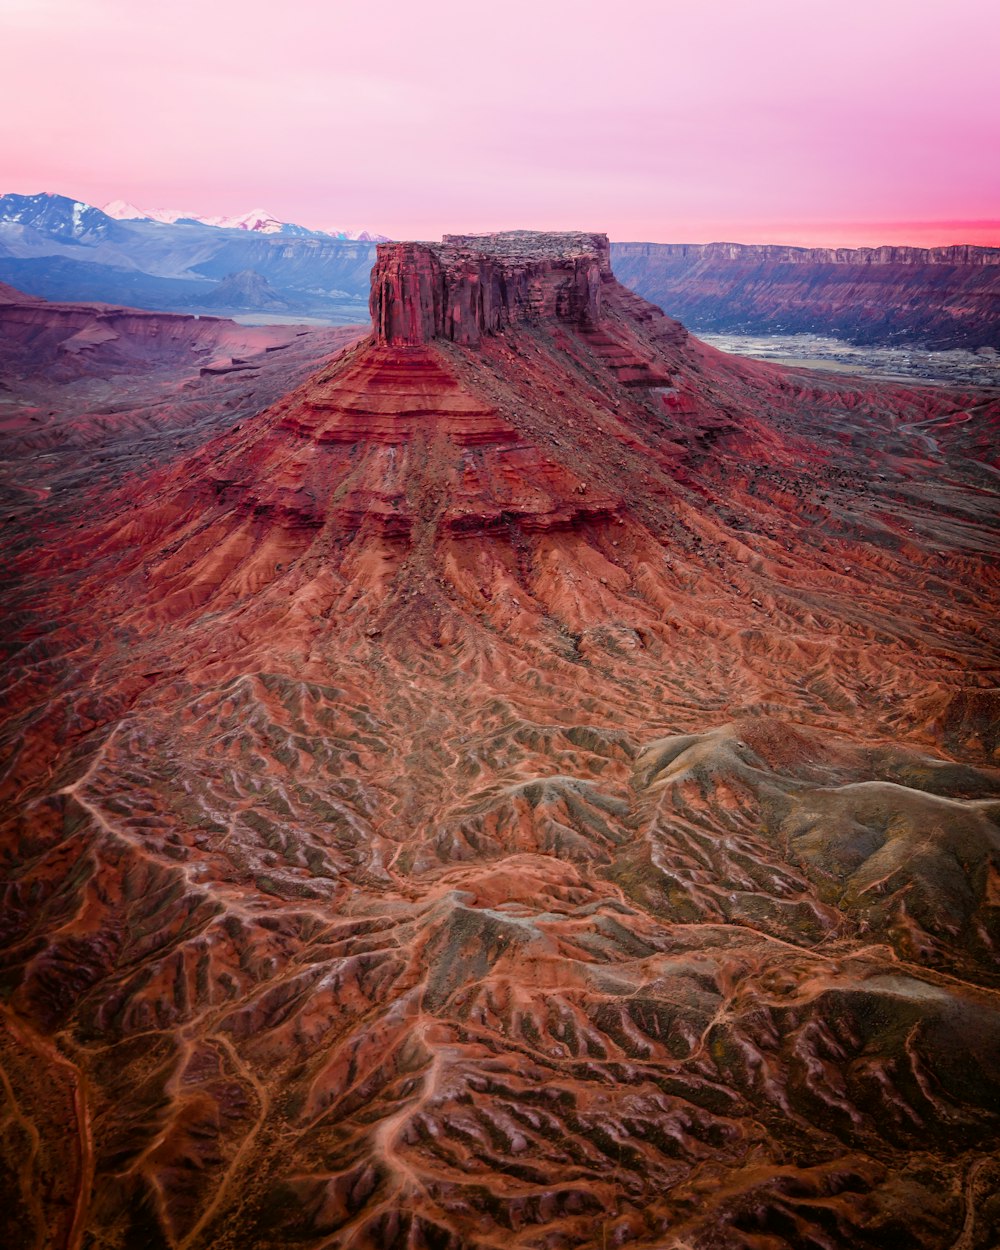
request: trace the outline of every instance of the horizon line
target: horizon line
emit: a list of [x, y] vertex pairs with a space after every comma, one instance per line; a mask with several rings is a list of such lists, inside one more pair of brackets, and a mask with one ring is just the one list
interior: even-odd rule
[[[705, 246], [723, 245], [783, 247], [817, 250], [874, 250], [893, 247], [909, 247], [927, 251], [951, 247], [969, 247], [987, 250], [1000, 247], [1000, 218], [981, 218], [889, 219], [852, 219], [812, 221], [796, 225], [783, 221], [774, 225], [766, 223], [746, 223], [729, 237], [720, 236], [698, 240], [688, 237], [613, 236], [610, 230], [600, 230], [614, 243], [646, 243], [667, 246]], [[877, 242], [802, 242], [800, 237], [816, 233], [828, 234], [841, 231], [846, 235], [860, 231], [877, 231], [923, 233], [940, 230], [953, 233], [960, 230], [996, 233], [993, 241], [954, 239], [931, 243], [901, 240]], [[254, 208], [241, 212], [202, 215], [236, 217], [257, 211], [266, 212], [283, 224], [297, 226], [336, 237], [333, 228], [309, 225], [305, 221], [273, 214], [270, 209]], [[45, 190], [32, 192], [5, 190], [0, 195], [21, 195], [29, 198], [42, 195], [67, 199], [104, 212], [103, 206], [86, 199], [61, 192]], [[364, 225], [355, 229], [374, 235], [382, 234], [389, 242], [425, 241], [417, 233], [391, 235], [372, 225]], [[531, 227], [505, 227], [501, 229], [442, 229], [440, 233], [490, 234]], [[798, 234], [799, 238], [775, 239], [739, 238], [745, 227], [746, 235], [775, 234], [787, 229], [790, 236]], [[119, 196], [117, 198], [144, 212], [175, 210], [141, 208], [130, 198]], [[555, 233], [559, 231], [550, 227], [538, 233]], [[355, 228], [339, 227], [341, 233]]]

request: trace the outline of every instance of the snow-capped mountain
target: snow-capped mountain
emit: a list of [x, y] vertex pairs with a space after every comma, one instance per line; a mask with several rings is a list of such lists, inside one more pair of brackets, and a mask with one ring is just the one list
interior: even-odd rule
[[88, 240], [93, 241], [115, 237], [116, 230], [114, 221], [106, 214], [90, 205], [64, 196], [47, 193], [24, 195], [10, 193], [0, 197], [0, 222], [37, 230], [52, 238], [68, 241]]
[[204, 215], [188, 210], [158, 209], [143, 210], [128, 201], [114, 200], [103, 206], [103, 213], [118, 220], [149, 220], [167, 224], [194, 222], [223, 229], [241, 230], [262, 234], [324, 235], [349, 241], [370, 242], [388, 241], [387, 237], [364, 230], [359, 231], [338, 229], [312, 230], [293, 223], [283, 222], [265, 209], [257, 208], [238, 216]]
[[172, 209], [141, 209], [127, 201], [115, 200], [103, 206], [102, 211], [109, 216], [119, 220], [149, 220], [165, 224], [175, 224], [179, 222], [195, 222], [220, 228], [248, 230], [260, 233], [281, 233], [286, 226], [266, 210], [257, 208], [239, 216], [211, 215], [202, 215], [190, 210]]
[[122, 200], [106, 205], [107, 212], [63, 195], [0, 195], [0, 281], [36, 296], [61, 301], [96, 301], [163, 310], [222, 310], [302, 313], [310, 317], [355, 323], [365, 320], [370, 270], [376, 258], [375, 238], [368, 232], [316, 231], [281, 221], [259, 208], [238, 217], [200, 217], [183, 210], [146, 211]]
[[205, 224], [210, 224], [227, 229], [240, 229], [267, 234], [284, 232], [287, 223], [281, 222], [266, 210], [262, 209], [254, 209], [238, 217], [224, 216], [209, 218], [197, 218]]
[[342, 240], [372, 243], [389, 242], [389, 237], [384, 235], [367, 231], [341, 230], [332, 228], [321, 232], [331, 237]]
[[143, 210], [129, 202], [118, 199], [110, 202], [102, 206], [102, 211], [109, 216], [118, 220], [128, 221], [141, 220], [146, 221], [150, 220], [163, 224], [173, 224], [180, 220], [189, 219], [195, 219], [194, 214], [184, 210]]

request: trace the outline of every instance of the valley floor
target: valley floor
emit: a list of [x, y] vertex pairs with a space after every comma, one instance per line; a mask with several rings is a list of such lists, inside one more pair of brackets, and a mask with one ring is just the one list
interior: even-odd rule
[[703, 341], [725, 352], [787, 366], [856, 374], [868, 377], [990, 387], [1000, 387], [1000, 355], [991, 349], [933, 351], [907, 346], [858, 345], [827, 336], [805, 333], [774, 335], [697, 333]]

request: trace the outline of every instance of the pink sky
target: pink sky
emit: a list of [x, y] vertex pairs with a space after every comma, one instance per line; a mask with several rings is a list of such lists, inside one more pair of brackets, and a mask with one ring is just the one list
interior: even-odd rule
[[447, 231], [522, 227], [603, 229], [616, 239], [781, 241], [801, 243], [1000, 242], [1000, 4], [995, 0], [623, 0], [613, 4], [541, 0], [344, 3], [339, 0], [172, 0], [164, 5], [125, 0], [0, 0], [4, 104], [0, 114], [0, 191], [57, 191], [97, 204], [120, 197], [145, 207], [177, 207], [230, 215], [256, 206], [311, 227], [366, 227], [396, 237], [436, 237]]

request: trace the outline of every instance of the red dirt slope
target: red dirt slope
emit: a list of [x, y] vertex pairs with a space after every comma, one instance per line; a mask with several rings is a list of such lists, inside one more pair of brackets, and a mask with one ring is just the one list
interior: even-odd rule
[[17, 582], [7, 592], [5, 824], [3, 830], [4, 1184], [11, 1246], [333, 1248], [792, 1250], [805, 1246], [987, 1250], [1000, 1219], [999, 773], [997, 763], [996, 397], [860, 384], [723, 357], [615, 282], [603, 235], [511, 235], [381, 247], [373, 281], [374, 336], [344, 349], [274, 406], [124, 477], [65, 485], [65, 502], [5, 537]]

